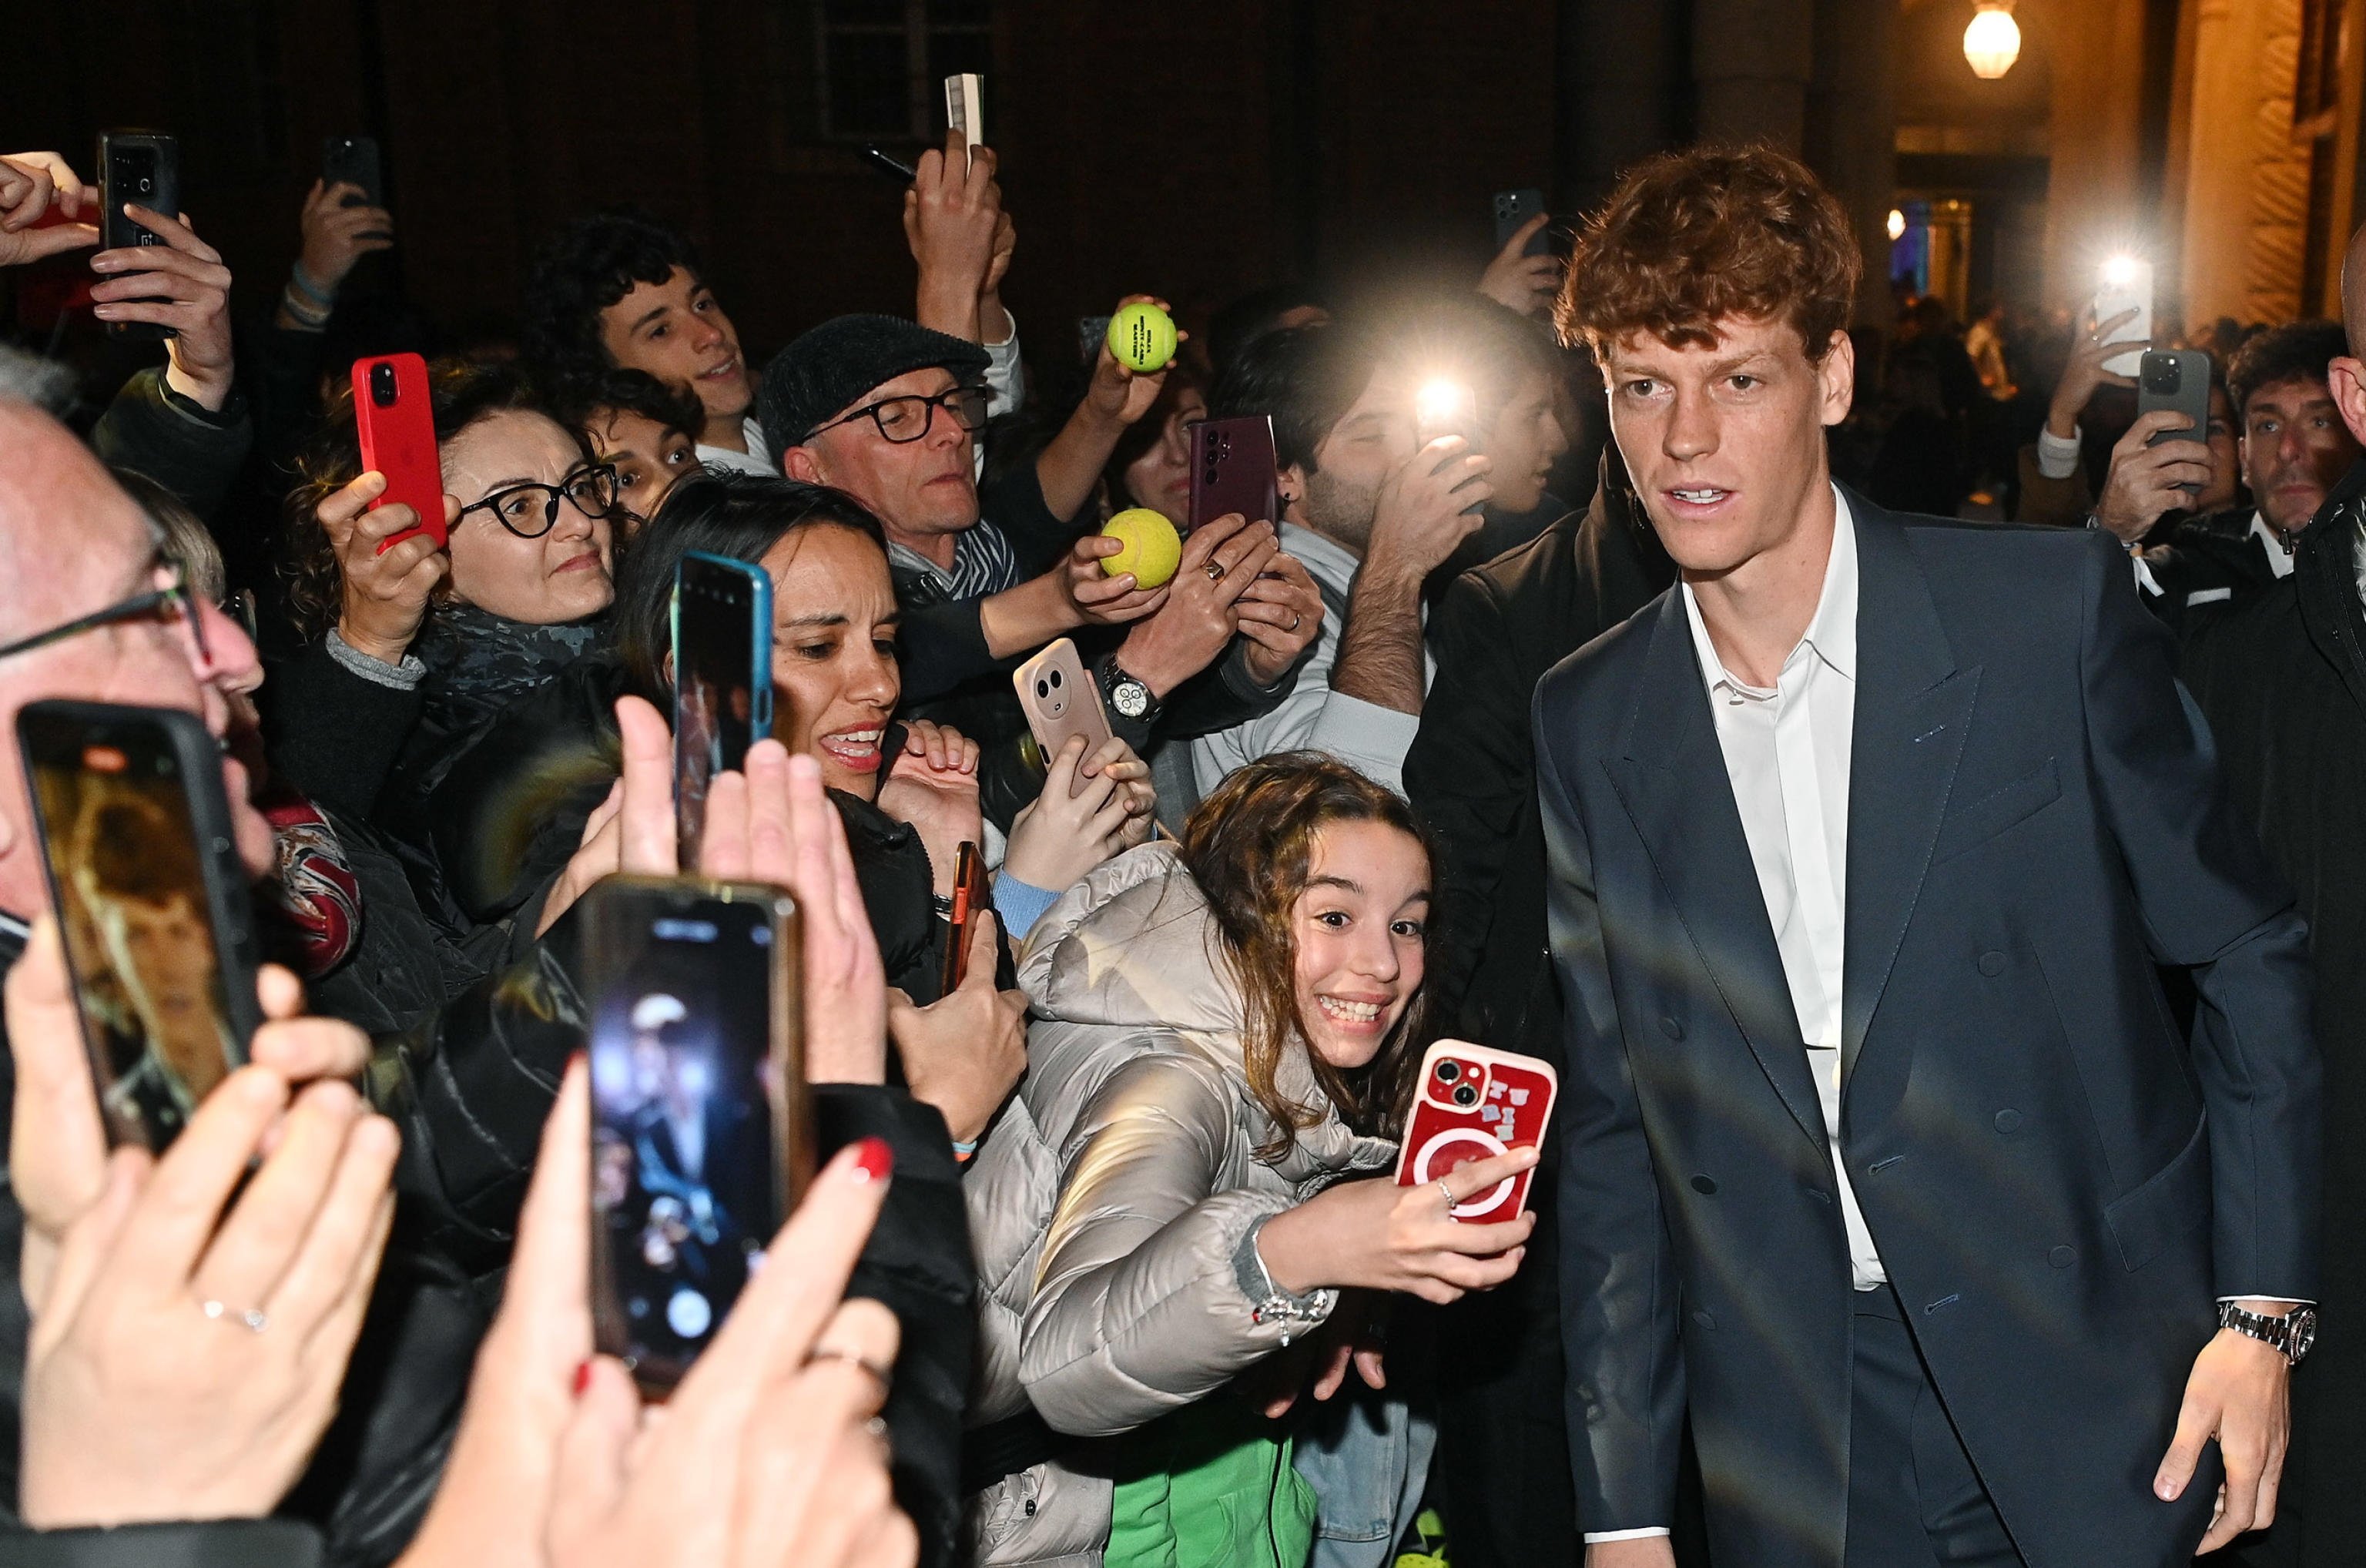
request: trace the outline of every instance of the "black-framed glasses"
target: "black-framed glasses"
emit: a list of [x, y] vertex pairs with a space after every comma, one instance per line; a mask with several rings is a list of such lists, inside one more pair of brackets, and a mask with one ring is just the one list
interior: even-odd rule
[[204, 630], [202, 612], [188, 589], [187, 567], [175, 557], [159, 552], [154, 571], [170, 577], [165, 584], [37, 634], [0, 647], [0, 660], [48, 647], [89, 630], [150, 617], [169, 625], [176, 620], [187, 627], [202, 664], [210, 665], [211, 656]]
[[872, 420], [884, 439], [894, 444], [907, 444], [923, 439], [930, 431], [936, 412], [942, 408], [965, 433], [976, 433], [986, 422], [990, 395], [987, 389], [976, 387], [958, 387], [935, 396], [906, 395], [887, 398], [864, 406], [816, 429], [815, 434], [867, 417]]
[[542, 536], [554, 528], [561, 501], [571, 502], [588, 519], [608, 518], [615, 505], [619, 489], [617, 472], [612, 465], [597, 464], [578, 468], [555, 485], [529, 481], [507, 486], [460, 510], [458, 518], [487, 509], [502, 526], [519, 538], [531, 539]]

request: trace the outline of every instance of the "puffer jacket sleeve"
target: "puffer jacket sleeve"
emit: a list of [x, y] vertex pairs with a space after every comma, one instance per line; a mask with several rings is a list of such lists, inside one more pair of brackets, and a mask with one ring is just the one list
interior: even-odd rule
[[1047, 1231], [1036, 1291], [1023, 1326], [1020, 1374], [1036, 1411], [1054, 1430], [1081, 1438], [1120, 1434], [1202, 1398], [1282, 1345], [1283, 1325], [1257, 1322], [1234, 1261], [1252, 1225], [1291, 1205], [1283, 1192], [1214, 1190], [1234, 1123], [1234, 1095], [1212, 1065], [1154, 1051], [1127, 1062], [1097, 1089], [1064, 1153], [1061, 1194]]

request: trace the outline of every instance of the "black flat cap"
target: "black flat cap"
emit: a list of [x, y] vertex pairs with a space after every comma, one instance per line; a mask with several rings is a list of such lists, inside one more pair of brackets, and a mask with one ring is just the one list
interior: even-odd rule
[[837, 317], [807, 331], [777, 354], [764, 371], [758, 400], [759, 421], [774, 457], [803, 442], [815, 429], [877, 387], [916, 370], [941, 367], [963, 383], [981, 379], [991, 361], [982, 346], [896, 317], [876, 314], [851, 314]]

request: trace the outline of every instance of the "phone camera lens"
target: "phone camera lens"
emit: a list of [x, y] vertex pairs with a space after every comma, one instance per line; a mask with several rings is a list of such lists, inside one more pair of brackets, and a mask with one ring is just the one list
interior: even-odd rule
[[1049, 682], [1040, 678], [1036, 683], [1036, 689], [1039, 699], [1048, 699], [1051, 688]]
[[1055, 690], [1063, 684], [1063, 678], [1061, 673], [1056, 668], [1049, 671], [1048, 678], [1050, 686]]
[[1475, 1103], [1478, 1099], [1478, 1090], [1472, 1086], [1467, 1083], [1455, 1087], [1451, 1096], [1455, 1104], [1466, 1108]]
[[152, 181], [145, 175], [136, 181], [136, 190], [144, 195], [152, 192]]
[[397, 400], [396, 373], [392, 365], [381, 364], [373, 367], [370, 381], [373, 400], [378, 406], [390, 408]]
[[1433, 1074], [1439, 1082], [1451, 1084], [1460, 1077], [1460, 1066], [1450, 1058], [1437, 1062]]

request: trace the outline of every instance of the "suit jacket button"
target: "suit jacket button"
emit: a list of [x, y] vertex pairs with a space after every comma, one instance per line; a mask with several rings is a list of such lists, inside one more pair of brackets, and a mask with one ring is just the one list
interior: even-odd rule
[[2058, 1269], [2070, 1267], [2077, 1259], [2076, 1249], [2068, 1246], [2057, 1246], [2049, 1251], [2048, 1259], [2051, 1265]]
[[1660, 1021], [1660, 1027], [1666, 1037], [1673, 1041], [1681, 1041], [1684, 1037], [1684, 1027], [1674, 1017], [1663, 1015]]
[[1715, 1329], [1716, 1324], [1713, 1315], [1706, 1310], [1696, 1310], [1691, 1314], [1696, 1325], [1705, 1329]]
[[1994, 1119], [1994, 1125], [2000, 1134], [2009, 1134], [2018, 1131], [2023, 1123], [2024, 1119], [2022, 1113], [2016, 1110], [2008, 1108], [1998, 1112]]
[[1706, 1175], [1696, 1175], [1690, 1179], [1690, 1184], [1695, 1190], [1705, 1195], [1714, 1194], [1718, 1190], [1718, 1184], [1713, 1179]]
[[1983, 976], [1993, 977], [2002, 975], [2007, 964], [2006, 955], [2000, 952], [1990, 951], [1982, 953], [1977, 960], [1977, 967]]

